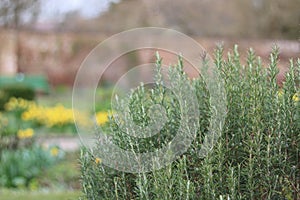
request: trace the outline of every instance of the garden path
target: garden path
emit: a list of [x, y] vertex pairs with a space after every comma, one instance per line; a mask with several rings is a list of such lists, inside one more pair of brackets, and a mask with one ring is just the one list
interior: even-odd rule
[[37, 142], [47, 147], [52, 146], [57, 146], [61, 148], [62, 150], [67, 151], [75, 151], [79, 149], [81, 145], [81, 143], [79, 137], [73, 136], [57, 136], [53, 137], [42, 137], [38, 138]]

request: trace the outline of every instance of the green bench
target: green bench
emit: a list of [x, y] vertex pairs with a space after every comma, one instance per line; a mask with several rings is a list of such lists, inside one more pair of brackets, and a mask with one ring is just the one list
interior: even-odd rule
[[15, 76], [1, 76], [0, 74], [0, 88], [4, 86], [10, 85], [13, 84], [19, 84], [26, 85], [33, 88], [36, 92], [41, 93], [49, 93], [50, 89], [48, 81], [46, 77], [42, 75], [30, 75], [18, 74]]

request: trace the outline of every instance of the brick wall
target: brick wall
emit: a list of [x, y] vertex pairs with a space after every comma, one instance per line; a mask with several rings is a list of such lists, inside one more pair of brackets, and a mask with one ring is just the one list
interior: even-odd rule
[[[21, 71], [32, 74], [42, 74], [48, 77], [49, 81], [53, 85], [65, 84], [72, 85], [77, 71], [85, 58], [93, 48], [108, 37], [100, 34], [52, 33], [42, 33], [23, 31], [20, 34], [20, 56], [19, 60]], [[264, 40], [218, 39], [195, 38], [211, 55], [215, 46], [218, 42], [223, 42], [226, 50], [230, 50], [235, 43], [239, 44], [242, 56], [245, 56], [248, 48], [253, 47], [260, 56], [266, 61], [270, 52], [272, 46], [275, 42], [280, 46], [281, 50], [280, 62], [281, 74], [285, 72], [289, 57], [297, 58], [300, 54], [300, 46], [298, 41], [278, 41]], [[11, 75], [15, 74], [17, 70], [16, 61], [16, 48], [14, 31], [10, 30], [0, 30], [0, 74]], [[113, 69], [107, 69], [103, 79], [110, 81], [116, 81], [128, 68], [140, 63], [144, 63], [149, 60], [153, 59], [153, 55], [149, 55], [149, 52], [143, 53], [139, 52], [133, 63], [132, 59], [121, 58], [111, 65]]]

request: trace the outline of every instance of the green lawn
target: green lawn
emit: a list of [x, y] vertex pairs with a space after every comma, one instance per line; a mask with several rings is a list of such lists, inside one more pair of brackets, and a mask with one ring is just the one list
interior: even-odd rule
[[80, 197], [81, 193], [80, 191], [70, 192], [71, 191], [65, 192], [34, 192], [20, 191], [6, 190], [4, 191], [0, 191], [0, 199], [3, 200], [21, 200], [19, 199], [26, 200], [70, 200], [77, 199]]

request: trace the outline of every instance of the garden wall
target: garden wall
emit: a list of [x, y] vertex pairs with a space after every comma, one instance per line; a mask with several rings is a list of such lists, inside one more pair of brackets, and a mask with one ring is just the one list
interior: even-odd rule
[[[20, 71], [32, 74], [42, 74], [48, 77], [49, 81], [53, 85], [67, 84], [72, 85], [77, 71], [84, 59], [93, 48], [108, 37], [100, 34], [91, 33], [46, 33], [26, 31], [21, 31], [19, 43], [20, 51]], [[246, 54], [246, 50], [250, 47], [254, 48], [257, 54], [265, 60], [267, 59], [273, 44], [276, 43], [280, 46], [281, 51], [280, 62], [281, 73], [283, 73], [288, 62], [288, 58], [299, 56], [300, 50], [300, 45], [298, 41], [291, 41], [283, 40], [279, 41], [265, 40], [221, 39], [223, 38], [195, 38], [211, 55], [216, 44], [221, 42], [225, 45], [225, 50], [231, 49], [235, 43], [239, 44], [242, 57]], [[16, 35], [13, 30], [0, 30], [0, 74], [11, 75], [17, 72], [16, 46]], [[121, 58], [113, 64], [118, 67], [113, 70], [108, 70], [103, 77], [105, 81], [114, 81], [130, 67], [137, 63], [146, 62], [154, 56], [147, 53], [138, 53], [135, 59]]]

